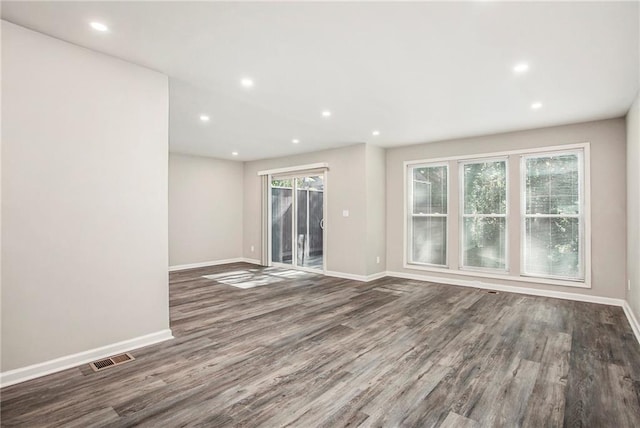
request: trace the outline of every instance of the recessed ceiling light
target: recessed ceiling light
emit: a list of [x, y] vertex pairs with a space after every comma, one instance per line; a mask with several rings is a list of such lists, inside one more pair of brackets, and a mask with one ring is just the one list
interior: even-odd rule
[[381, 133], [377, 130], [374, 130], [372, 133], [373, 136], [379, 136], [380, 134]]
[[254, 86], [254, 82], [252, 79], [248, 78], [242, 78], [240, 83], [241, 83], [242, 86], [246, 88], [250, 88]]
[[231, 153], [233, 156], [238, 156], [238, 152], [235, 151]]
[[531, 104], [531, 109], [536, 110], [541, 108], [542, 107], [542, 103], [540, 102], [535, 102]]
[[210, 117], [206, 115], [200, 115], [200, 120], [204, 122], [208, 122], [210, 119]]
[[292, 139], [292, 143], [294, 144], [298, 144], [300, 141], [297, 139]]
[[523, 62], [524, 63], [520, 63], [516, 64], [513, 68], [513, 71], [517, 73], [522, 73], [526, 72], [529, 68], [529, 66], [528, 64]]
[[108, 31], [108, 27], [104, 24], [99, 22], [92, 22], [91, 21], [90, 26], [97, 31], [103, 32], [107, 32]]
[[332, 115], [331, 111], [325, 110], [323, 111], [322, 112], [322, 116], [326, 118], [330, 117]]

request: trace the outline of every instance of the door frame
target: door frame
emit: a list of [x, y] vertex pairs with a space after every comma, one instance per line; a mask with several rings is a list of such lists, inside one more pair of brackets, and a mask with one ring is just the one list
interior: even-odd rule
[[[268, 229], [267, 233], [268, 237], [268, 254], [269, 266], [291, 269], [315, 273], [320, 273], [325, 274], [327, 270], [327, 247], [328, 225], [327, 217], [328, 209], [328, 188], [327, 184], [328, 178], [327, 169], [316, 172], [305, 172], [301, 171], [281, 174], [268, 174], [268, 201], [267, 218]], [[322, 269], [310, 268], [297, 265], [297, 240], [295, 239], [297, 227], [297, 184], [295, 179], [310, 176], [323, 176], [323, 182], [323, 254], [322, 256], [323, 260]], [[279, 179], [292, 179], [292, 245], [292, 264], [288, 264], [277, 262], [273, 262], [272, 257], [272, 183], [274, 176]]]

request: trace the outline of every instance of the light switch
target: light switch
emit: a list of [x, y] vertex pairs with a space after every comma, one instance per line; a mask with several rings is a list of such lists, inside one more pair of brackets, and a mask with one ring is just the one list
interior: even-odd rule
[[343, 210], [342, 214], [344, 218], [345, 217], [349, 217], [349, 210]]

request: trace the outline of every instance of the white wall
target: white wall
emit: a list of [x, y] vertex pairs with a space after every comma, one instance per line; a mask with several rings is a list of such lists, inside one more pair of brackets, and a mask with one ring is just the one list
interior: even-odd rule
[[626, 298], [637, 319], [640, 319], [640, 94], [632, 106], [626, 117], [627, 143], [627, 258], [627, 278], [631, 283], [631, 290], [627, 291]]
[[[483, 281], [488, 283], [575, 293], [622, 299], [625, 294], [626, 217], [625, 174], [625, 119], [607, 120], [494, 135], [440, 142], [397, 148], [387, 149], [387, 270], [409, 274], [421, 274], [436, 277]], [[591, 142], [592, 285], [589, 289], [551, 285], [538, 285], [510, 280], [488, 279], [420, 271], [403, 267], [404, 234], [403, 230], [404, 210], [403, 192], [404, 172], [403, 161], [488, 153], [559, 145], [582, 142]], [[519, 260], [519, 246], [511, 245], [509, 260]], [[450, 239], [449, 254], [457, 254], [457, 242]], [[452, 220], [450, 228], [457, 228], [457, 222]], [[517, 188], [513, 188], [514, 193], [517, 199]], [[457, 182], [453, 176], [451, 186]], [[510, 241], [518, 236], [511, 235]], [[513, 201], [513, 191], [510, 196]]]
[[166, 76], [2, 21], [2, 32], [2, 372], [14, 369], [167, 329], [169, 325], [168, 307], [167, 246], [168, 82]]
[[[366, 275], [366, 227], [365, 144], [359, 144], [340, 149], [328, 150], [287, 157], [249, 162], [244, 163], [244, 257], [260, 260], [261, 218], [261, 186], [257, 171], [324, 162], [329, 163], [329, 169], [326, 189], [328, 214], [325, 224], [327, 231], [327, 270], [356, 275]], [[349, 210], [349, 217], [342, 217], [343, 210]], [[250, 252], [253, 245], [254, 251]]]
[[243, 164], [239, 162], [171, 153], [169, 157], [169, 262], [170, 266], [225, 260], [242, 257]]
[[[385, 149], [376, 146], [366, 145], [366, 224], [367, 228], [366, 237], [366, 264], [367, 274], [370, 275], [386, 271], [386, 153]], [[379, 256], [379, 262], [376, 261]]]

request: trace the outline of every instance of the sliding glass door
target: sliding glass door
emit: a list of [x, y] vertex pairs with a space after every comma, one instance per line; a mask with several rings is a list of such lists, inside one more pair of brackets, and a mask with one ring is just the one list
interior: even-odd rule
[[272, 262], [289, 264], [293, 263], [293, 238], [292, 234], [293, 220], [293, 179], [287, 179], [285, 180], [272, 180], [271, 187], [271, 237], [272, 241], [271, 246]]
[[275, 178], [271, 179], [271, 258], [273, 263], [278, 263], [306, 269], [324, 270], [324, 175], [308, 175], [295, 177]]

